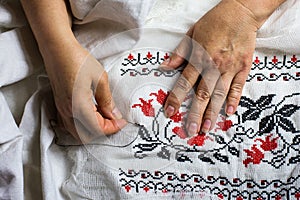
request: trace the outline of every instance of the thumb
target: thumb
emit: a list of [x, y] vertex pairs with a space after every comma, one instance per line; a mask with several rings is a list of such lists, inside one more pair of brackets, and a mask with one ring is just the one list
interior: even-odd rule
[[95, 98], [97, 103], [97, 107], [98, 111], [102, 114], [102, 116], [108, 119], [122, 119], [122, 115], [121, 113], [115, 105], [110, 89], [108, 81], [108, 76], [106, 72], [104, 70], [101, 75], [99, 77], [95, 90]]

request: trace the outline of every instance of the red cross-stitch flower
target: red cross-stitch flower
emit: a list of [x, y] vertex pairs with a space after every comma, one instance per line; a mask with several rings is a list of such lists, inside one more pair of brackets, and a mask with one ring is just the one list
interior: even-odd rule
[[282, 200], [282, 199], [281, 195], [276, 195], [275, 200]]
[[146, 101], [144, 99], [140, 98], [138, 99], [140, 100], [142, 104], [135, 104], [131, 107], [134, 108], [140, 107], [142, 112], [143, 112], [145, 116], [152, 117], [156, 116], [155, 115], [155, 110], [152, 105], [151, 103], [153, 100], [153, 99]]
[[174, 133], [180, 137], [181, 139], [185, 139], [187, 136], [186, 132], [184, 128], [185, 127], [181, 127], [177, 126], [173, 128], [172, 131]]
[[134, 58], [134, 56], [130, 53], [128, 56], [128, 58], [129, 60], [133, 60]]
[[291, 61], [295, 63], [295, 61], [296, 63], [298, 59], [297, 58], [294, 54], [293, 57], [292, 56]]
[[131, 186], [127, 185], [126, 184], [125, 189], [128, 193], [131, 189]]
[[164, 57], [164, 60], [166, 60], [170, 58], [169, 54], [167, 52]]
[[154, 96], [158, 99], [156, 99], [158, 103], [160, 103], [162, 105], [164, 104], [165, 100], [168, 95], [169, 94], [165, 92], [161, 89], [156, 93], [151, 93], [150, 96]]
[[300, 192], [298, 192], [295, 194], [295, 198], [298, 200], [300, 200]]
[[278, 60], [276, 56], [274, 56], [274, 58], [272, 60], [273, 63], [276, 64], [278, 63]]
[[152, 55], [149, 51], [147, 54], [147, 58], [150, 59], [152, 58]]
[[254, 61], [255, 64], [260, 64], [260, 61], [257, 56], [256, 59]]
[[217, 124], [218, 128], [216, 129], [219, 129], [223, 131], [226, 131], [231, 128], [233, 124], [231, 120], [223, 120], [225, 121], [217, 122], [216, 126]]
[[251, 150], [247, 149], [244, 149], [244, 150], [247, 154], [248, 158], [246, 158], [243, 162], [243, 163], [247, 168], [248, 164], [252, 162], [254, 164], [260, 164], [261, 161], [264, 157], [263, 151], [262, 153], [256, 146], [256, 144], [254, 144], [251, 148]]
[[183, 115], [186, 113], [184, 112], [180, 113], [182, 112], [177, 112], [176, 114], [169, 118], [172, 120], [177, 123], [182, 121]]
[[146, 193], [150, 190], [149, 187], [144, 187], [144, 190]]
[[167, 189], [163, 189], [162, 191], [163, 193], [167, 193], [169, 191]]
[[271, 151], [277, 148], [278, 145], [277, 142], [276, 142], [279, 137], [273, 138], [271, 141], [270, 139], [272, 136], [272, 134], [271, 134], [267, 136], [265, 140], [259, 138], [254, 140], [256, 141], [254, 142], [258, 141], [262, 143], [260, 146], [264, 151]]
[[220, 193], [217, 195], [219, 199], [224, 199], [224, 197], [222, 193]]
[[211, 139], [207, 136], [205, 136], [207, 135], [203, 133], [201, 134], [196, 135], [198, 136], [193, 137], [187, 141], [188, 144], [192, 146], [194, 145], [199, 146], [203, 146], [205, 144], [205, 140], [207, 139]]

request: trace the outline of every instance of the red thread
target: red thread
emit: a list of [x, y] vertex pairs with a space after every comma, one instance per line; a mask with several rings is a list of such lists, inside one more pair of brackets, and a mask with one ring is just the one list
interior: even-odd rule
[[243, 197], [239, 196], [235, 199], [238, 200], [243, 200]]
[[276, 56], [274, 56], [274, 58], [272, 60], [273, 63], [276, 64], [278, 63], [278, 60]]
[[292, 62], [295, 63], [299, 60], [297, 58], [294, 54], [293, 57], [291, 59]]
[[181, 112], [177, 112], [176, 114], [169, 118], [172, 120], [177, 123], [182, 121], [183, 116], [185, 113], [186, 112], [179, 113]]
[[196, 136], [188, 140], [187, 143], [192, 146], [194, 145], [199, 146], [203, 146], [205, 144], [205, 140], [207, 139], [211, 139], [207, 136], [205, 135], [207, 134], [202, 133], [204, 134], [199, 134]]
[[271, 141], [270, 139], [272, 136], [272, 134], [271, 134], [267, 136], [265, 140], [259, 138], [254, 140], [255, 142], [258, 141], [262, 143], [260, 146], [264, 151], [271, 151], [277, 148], [278, 144], [277, 145], [277, 141], [279, 137], [273, 138]]
[[150, 96], [155, 96], [158, 103], [161, 103], [159, 104], [163, 105], [165, 101], [167, 96], [168, 96], [169, 93], [164, 92], [161, 88], [157, 93], [151, 93]]
[[181, 127], [177, 126], [178, 127], [174, 127], [172, 130], [172, 132], [179, 136], [181, 139], [185, 139], [187, 136], [186, 132], [184, 128], [185, 127]]
[[131, 189], [132, 188], [128, 185], [127, 186], [126, 184], [125, 189], [128, 193]]
[[134, 58], [134, 56], [130, 53], [128, 56], [128, 58], [129, 60], [133, 60]]
[[282, 200], [282, 199], [281, 195], [276, 195], [275, 200]]
[[134, 108], [141, 107], [141, 111], [143, 112], [145, 116], [154, 117], [155, 115], [155, 110], [152, 105], [151, 103], [153, 100], [154, 99], [148, 100], [148, 102], [141, 98], [138, 99], [140, 100], [142, 104], [135, 104], [131, 107]]
[[223, 194], [219, 193], [218, 196], [219, 199], [224, 199], [224, 198]]
[[147, 58], [150, 59], [152, 58], [152, 54], [149, 52], [148, 51]]
[[147, 193], [150, 189], [148, 187], [144, 187], [144, 191]]
[[254, 164], [260, 164], [261, 160], [264, 158], [264, 154], [256, 147], [256, 144], [254, 144], [251, 148], [251, 150], [247, 149], [244, 149], [244, 150], [247, 154], [248, 158], [246, 158], [243, 162], [243, 163], [245, 166], [245, 167], [249, 166], [247, 165], [252, 162]]
[[257, 56], [256, 59], [254, 61], [255, 64], [260, 64], [260, 61]]
[[231, 120], [225, 120], [222, 122], [217, 122], [217, 126], [220, 128], [217, 128], [223, 131], [226, 131], [231, 128], [233, 124]]
[[295, 194], [295, 198], [298, 200], [300, 200], [300, 192], [298, 192]]
[[164, 60], [170, 59], [168, 58], [170, 57], [168, 53], [166, 53], [164, 57]]

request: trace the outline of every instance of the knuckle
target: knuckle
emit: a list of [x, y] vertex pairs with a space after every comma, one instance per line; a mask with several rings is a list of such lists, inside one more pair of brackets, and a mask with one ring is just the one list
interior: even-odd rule
[[219, 114], [219, 110], [215, 109], [214, 109], [211, 107], [207, 108], [206, 111], [205, 116], [209, 118], [214, 118]]
[[189, 91], [192, 87], [191, 83], [188, 81], [188, 79], [183, 76], [180, 76], [180, 77], [177, 81], [175, 88], [177, 88], [186, 93], [189, 92]]
[[243, 84], [239, 83], [236, 83], [232, 84], [232, 85], [230, 89], [232, 92], [232, 93], [237, 94], [241, 94], [243, 89]]
[[211, 96], [210, 94], [207, 90], [199, 89], [196, 91], [196, 96], [195, 96], [197, 100], [201, 102], [202, 101], [206, 102], [207, 100], [208, 102]]
[[215, 99], [225, 99], [226, 95], [227, 95], [224, 89], [215, 89], [213, 94]]
[[197, 122], [201, 121], [203, 115], [198, 112], [192, 111], [194, 112], [190, 112], [188, 117], [188, 121], [193, 121]]

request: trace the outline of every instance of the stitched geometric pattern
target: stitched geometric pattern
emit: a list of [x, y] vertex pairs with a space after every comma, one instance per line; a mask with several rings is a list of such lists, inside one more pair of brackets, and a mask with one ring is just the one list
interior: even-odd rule
[[261, 200], [266, 199], [271, 200], [290, 199], [300, 199], [300, 175], [283, 180], [278, 179], [270, 181], [262, 179], [263, 180], [256, 181], [249, 179], [241, 179], [237, 177], [230, 179], [226, 177], [216, 177], [209, 175], [205, 177], [199, 174], [187, 173], [177, 174], [179, 173], [157, 171], [151, 172], [144, 170], [137, 171], [133, 170], [124, 171], [120, 168], [120, 180], [121, 186], [128, 194], [133, 192], [146, 194], [151, 192], [163, 194], [172, 193], [177, 193], [184, 195], [211, 194], [219, 199], [230, 199], [241, 200], [250, 199]]
[[[130, 109], [142, 118], [139, 127], [137, 139], [131, 143], [131, 151], [135, 159], [148, 161], [154, 158], [174, 165], [173, 169], [152, 171], [144, 169], [120, 169], [119, 180], [121, 187], [125, 193], [154, 194], [174, 194], [198, 196], [210, 194], [219, 199], [277, 199], [300, 199], [300, 176], [297, 172], [300, 164], [300, 91], [297, 85], [300, 78], [300, 61], [296, 55], [275, 56], [255, 56], [252, 65], [252, 69], [248, 77], [238, 110], [233, 116], [227, 117], [222, 109], [219, 115], [215, 127], [208, 133], [201, 133], [191, 138], [186, 137], [185, 122], [193, 95], [192, 92], [187, 96], [178, 112], [169, 119], [164, 118], [163, 109], [164, 102], [171, 88], [153, 86], [153, 90], [149, 91], [150, 86], [142, 92], [141, 96], [133, 95], [131, 100]], [[171, 71], [165, 71], [158, 68], [159, 64], [169, 57], [169, 53], [149, 50], [128, 53], [123, 57], [119, 73], [121, 77], [137, 80], [144, 77], [159, 81], [170, 78], [174, 79], [182, 72], [182, 68]], [[239, 175], [229, 169], [238, 166]], [[187, 167], [195, 172], [188, 172], [183, 169]], [[221, 170], [217, 172], [209, 168]], [[252, 87], [256, 87], [255, 93]], [[282, 173], [283, 168], [286, 173]]]

